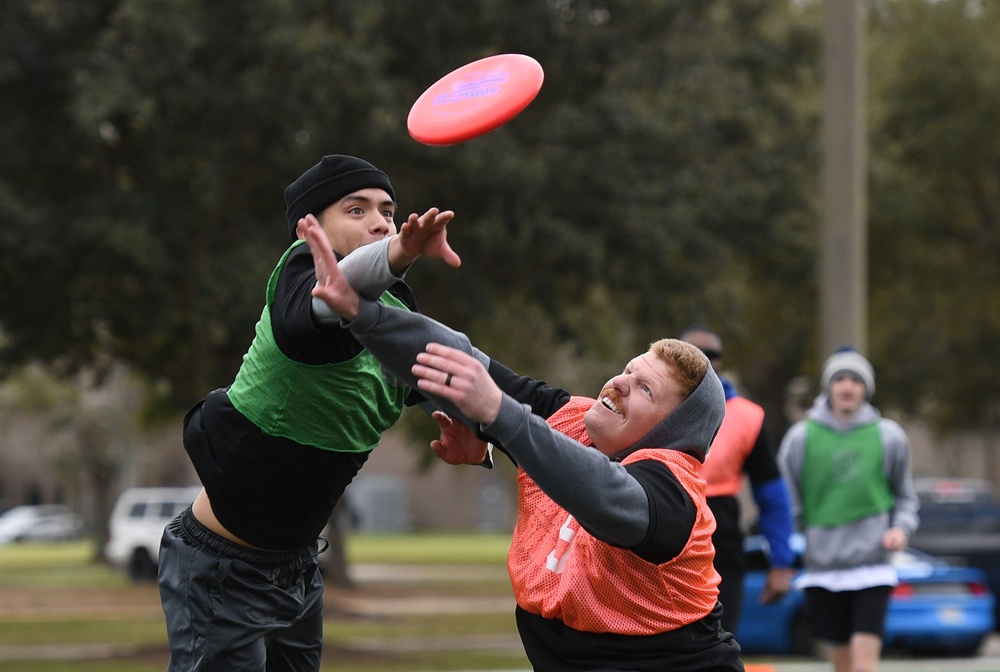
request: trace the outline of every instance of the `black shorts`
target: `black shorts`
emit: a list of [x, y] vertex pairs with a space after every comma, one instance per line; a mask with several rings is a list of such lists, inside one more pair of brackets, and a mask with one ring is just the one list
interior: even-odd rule
[[812, 636], [835, 645], [848, 643], [852, 634], [863, 633], [875, 635], [882, 639], [884, 635], [885, 620], [892, 588], [889, 586], [879, 586], [855, 591], [843, 591], [835, 592], [816, 587], [805, 588], [805, 602], [806, 616]]

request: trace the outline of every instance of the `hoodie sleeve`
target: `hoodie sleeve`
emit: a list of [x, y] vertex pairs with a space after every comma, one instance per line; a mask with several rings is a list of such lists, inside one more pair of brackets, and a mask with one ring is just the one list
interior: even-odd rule
[[891, 525], [903, 529], [908, 537], [912, 537], [919, 525], [919, 500], [914, 487], [911, 466], [911, 453], [908, 438], [900, 425], [894, 421], [883, 418], [880, 422], [880, 426], [885, 454], [885, 472], [896, 499], [891, 518]]
[[483, 433], [500, 445], [553, 501], [575, 517], [586, 530], [602, 541], [625, 548], [630, 548], [645, 540], [650, 524], [649, 502], [645, 489], [620, 463], [612, 461], [597, 449], [583, 445], [552, 428], [539, 416], [532, 413], [529, 406], [520, 404], [505, 393], [499, 414], [493, 423], [482, 427]]
[[785, 434], [780, 444], [777, 457], [779, 468], [785, 481], [790, 499], [793, 513], [797, 520], [801, 515], [801, 496], [800, 491], [801, 475], [804, 459], [804, 453], [806, 434], [806, 426], [805, 421], [800, 421], [792, 426]]
[[[370, 300], [376, 300], [391, 286], [404, 278], [405, 272], [399, 276], [393, 275], [389, 267], [388, 250], [391, 236], [381, 240], [361, 247], [346, 256], [337, 264], [351, 286], [360, 295]], [[320, 324], [334, 324], [340, 321], [340, 316], [333, 312], [325, 302], [313, 296], [311, 305], [314, 317]]]
[[[345, 325], [352, 335], [370, 352], [404, 385], [416, 389], [416, 379], [410, 370], [418, 354], [424, 350], [427, 343], [436, 342], [465, 352], [477, 358], [488, 371], [491, 358], [473, 346], [466, 335], [424, 315], [393, 308], [361, 298], [359, 311], [354, 320]], [[452, 402], [438, 397], [433, 397], [433, 404], [455, 419], [471, 427], [476, 427], [476, 423], [467, 418]]]

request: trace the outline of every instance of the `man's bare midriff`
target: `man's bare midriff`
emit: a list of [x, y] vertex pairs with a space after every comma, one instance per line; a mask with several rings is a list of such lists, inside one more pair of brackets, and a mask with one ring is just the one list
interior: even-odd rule
[[205, 489], [203, 488], [198, 495], [192, 505], [192, 514], [204, 527], [223, 538], [237, 544], [257, 551], [270, 552], [275, 552], [270, 549], [266, 549], [247, 543], [225, 528], [217, 518], [213, 510]]

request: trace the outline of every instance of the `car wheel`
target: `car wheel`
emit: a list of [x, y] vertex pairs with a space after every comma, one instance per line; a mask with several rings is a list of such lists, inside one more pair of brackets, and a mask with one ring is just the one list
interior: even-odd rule
[[128, 569], [129, 577], [136, 582], [148, 582], [155, 581], [157, 577], [157, 566], [145, 548], [139, 548], [134, 551], [131, 557]]
[[799, 610], [792, 618], [789, 629], [789, 638], [791, 651], [793, 654], [807, 657], [815, 657], [817, 653], [817, 646], [806, 621], [804, 610]]

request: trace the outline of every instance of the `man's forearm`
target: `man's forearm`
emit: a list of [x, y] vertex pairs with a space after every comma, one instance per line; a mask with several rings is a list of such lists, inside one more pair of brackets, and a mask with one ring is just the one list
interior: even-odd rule
[[529, 407], [505, 395], [499, 415], [493, 423], [483, 428], [483, 433], [501, 446], [550, 498], [571, 514], [592, 534], [609, 543], [628, 548], [641, 542], [648, 532], [650, 522], [648, 497], [642, 485], [632, 477], [620, 463], [613, 462], [597, 449], [583, 445], [554, 429], [543, 419], [532, 413]]
[[[467, 336], [425, 315], [387, 306], [377, 302], [361, 299], [358, 314], [354, 320], [343, 324], [399, 381], [410, 387], [416, 388], [416, 379], [411, 370], [418, 354], [424, 351], [428, 343], [438, 343], [460, 350], [475, 357], [488, 369], [490, 360], [488, 356], [474, 347]], [[470, 420], [451, 402], [435, 397], [435, 402], [451, 417], [475, 429], [476, 423]]]
[[[393, 236], [358, 248], [339, 262], [338, 266], [350, 285], [360, 296], [375, 301], [390, 287], [405, 276], [405, 271], [398, 275], [391, 271], [389, 257], [389, 249]], [[341, 316], [334, 312], [323, 300], [313, 297], [312, 302], [313, 314], [320, 323], [334, 323], [340, 321]]]

